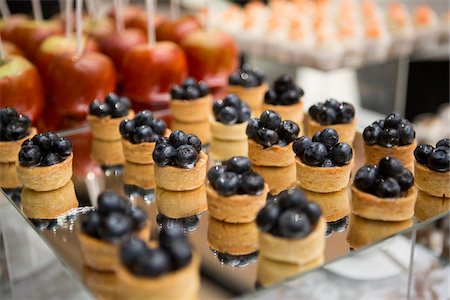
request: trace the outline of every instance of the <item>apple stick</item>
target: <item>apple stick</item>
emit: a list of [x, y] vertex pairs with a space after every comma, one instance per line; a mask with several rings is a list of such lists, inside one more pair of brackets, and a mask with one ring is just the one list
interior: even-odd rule
[[72, 9], [73, 1], [71, 0], [66, 0], [65, 5], [65, 35], [67, 38], [71, 38], [72, 37], [73, 27], [73, 22]]
[[43, 18], [41, 7], [39, 1], [40, 0], [32, 0], [32, 6], [34, 18], [37, 21], [41, 21]]
[[210, 29], [210, 1], [208, 0], [204, 0], [204, 11], [205, 9], [204, 16], [204, 27], [206, 31], [209, 31]]
[[0, 38], [0, 63], [4, 61], [5, 57], [5, 52], [4, 50], [1, 35]]
[[93, 0], [86, 0], [85, 3], [87, 8], [88, 14], [88, 15], [94, 17], [92, 18], [96, 18], [97, 14], [95, 8], [95, 4]]
[[8, 6], [6, 2], [6, 0], [0, 0], [0, 11], [2, 15], [3, 19], [5, 19], [9, 17], [10, 15], [10, 11]]
[[119, 33], [123, 31], [124, 27], [123, 8], [122, 1], [120, 0], [114, 0], [115, 19], [116, 25], [116, 31]]
[[171, 18], [172, 20], [173, 21], [179, 18], [180, 16], [180, 0], [171, 0], [170, 5]]
[[156, 0], [146, 0], [147, 23], [148, 45], [151, 47], [153, 47], [155, 43], [155, 31], [154, 20], [155, 10], [154, 1]]
[[82, 31], [83, 26], [82, 13], [82, 8], [83, 4], [82, 0], [76, 0], [76, 28], [77, 44], [76, 53], [77, 57], [81, 56], [83, 50]]

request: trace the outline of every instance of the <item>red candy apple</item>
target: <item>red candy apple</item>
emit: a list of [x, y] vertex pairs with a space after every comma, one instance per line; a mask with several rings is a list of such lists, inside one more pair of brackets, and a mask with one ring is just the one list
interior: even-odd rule
[[183, 38], [185, 38], [188, 34], [201, 28], [199, 21], [195, 17], [191, 16], [186, 16], [173, 21], [169, 20], [164, 20], [156, 29], [156, 36], [157, 40], [162, 41], [166, 40], [174, 42], [179, 44]]
[[11, 40], [11, 36], [13, 31], [17, 26], [30, 20], [29, 16], [28, 15], [20, 14], [14, 14], [5, 19], [0, 20], [0, 35], [3, 41], [7, 40]]

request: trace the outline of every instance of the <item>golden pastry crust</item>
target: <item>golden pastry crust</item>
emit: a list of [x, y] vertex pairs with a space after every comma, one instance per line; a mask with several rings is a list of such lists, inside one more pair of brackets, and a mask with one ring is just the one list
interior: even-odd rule
[[302, 273], [306, 272], [323, 264], [324, 262], [324, 254], [304, 264], [295, 264], [276, 261], [269, 259], [262, 255], [259, 255], [257, 263], [257, 280], [263, 287], [267, 287], [277, 283], [285, 282], [287, 280]]
[[211, 134], [213, 138], [225, 141], [238, 141], [247, 140], [246, 130], [248, 121], [241, 123], [234, 124], [230, 125], [224, 124], [217, 121], [212, 117], [210, 117], [209, 122], [211, 130]]
[[155, 190], [156, 205], [159, 213], [170, 218], [178, 219], [193, 216], [201, 213], [207, 210], [207, 204], [205, 184], [202, 184], [201, 186], [195, 189], [187, 191], [169, 191], [157, 186]]
[[260, 209], [265, 206], [267, 196], [269, 189], [267, 184], [264, 184], [264, 188], [260, 195], [241, 195], [223, 196], [217, 193], [212, 186], [208, 182], [206, 189], [208, 204], [208, 209], [209, 215], [215, 218], [215, 219], [229, 223], [246, 223], [254, 221]]
[[444, 172], [438, 172], [434, 171], [416, 161], [414, 163], [414, 178], [416, 186], [421, 190], [433, 196], [438, 197], [450, 197], [450, 171]]
[[168, 299], [174, 300], [195, 299], [197, 298], [200, 287], [200, 279], [199, 270], [200, 264], [198, 255], [194, 253], [192, 260], [188, 265], [180, 269], [155, 278], [147, 277], [139, 277], [132, 274], [121, 265], [116, 273], [123, 285], [123, 297], [133, 299], [147, 299], [151, 300]]
[[396, 198], [381, 198], [371, 194], [362, 191], [352, 185], [351, 209], [352, 213], [364, 218], [375, 220], [388, 221], [401, 221], [409, 219], [414, 215], [414, 207], [417, 196], [417, 189], [414, 185], [409, 189], [404, 197]]
[[108, 166], [122, 165], [125, 161], [122, 144], [122, 140], [108, 141], [95, 139], [92, 139], [91, 152], [91, 158], [99, 164], [99, 165]]
[[[157, 142], [146, 142], [134, 144], [127, 140], [123, 138], [121, 139], [122, 143], [123, 151], [126, 162], [127, 161], [138, 164], [152, 164], [154, 163], [152, 155]], [[167, 137], [171, 135], [171, 129], [166, 129], [164, 136]]]
[[160, 187], [170, 191], [186, 191], [195, 189], [201, 186], [205, 182], [206, 174], [206, 165], [208, 160], [208, 156], [202, 150], [199, 155], [199, 159], [193, 168], [189, 169], [181, 168], [172, 166], [168, 166], [162, 167], [157, 164], [154, 165], [155, 176], [156, 184]]
[[3, 163], [13, 163], [17, 161], [18, 161], [18, 155], [21, 149], [21, 146], [24, 141], [29, 139], [36, 135], [37, 131], [35, 127], [31, 127], [29, 130], [29, 134], [23, 138], [16, 141], [0, 141], [0, 162]]
[[288, 120], [293, 121], [298, 124], [301, 128], [303, 124], [303, 102], [300, 100], [299, 102], [291, 105], [274, 105], [263, 103], [262, 102], [261, 111], [270, 110], [276, 112], [280, 115], [282, 120]]
[[17, 172], [15, 163], [0, 163], [0, 187], [8, 189], [21, 187], [21, 185], [17, 177]]
[[419, 189], [418, 192], [417, 199], [415, 205], [415, 211], [414, 216], [420, 221], [425, 221], [430, 218], [434, 217], [446, 212], [450, 211], [450, 198], [440, 197], [435, 197], [428, 194], [424, 192]]
[[248, 88], [237, 85], [227, 85], [227, 93], [231, 93], [239, 96], [241, 100], [248, 104], [252, 111], [252, 115], [255, 116], [260, 113], [260, 108], [262, 104], [264, 99], [264, 95], [268, 88], [268, 83], [264, 83], [259, 86]]
[[321, 217], [311, 233], [302, 239], [289, 239], [280, 237], [264, 232], [260, 232], [259, 237], [260, 251], [260, 255], [272, 260], [303, 265], [323, 255], [325, 247], [325, 238], [326, 224], [325, 219]]
[[328, 222], [333, 222], [339, 220], [350, 214], [350, 209], [349, 196], [350, 190], [346, 187], [341, 190], [335, 192], [327, 193], [318, 193], [306, 190], [304, 191], [308, 199], [318, 204], [321, 209], [323, 218]]
[[189, 123], [193, 123], [200, 122], [207, 120], [211, 113], [212, 101], [212, 96], [209, 94], [205, 96], [197, 99], [190, 100], [176, 99], [172, 99], [169, 103], [169, 107], [172, 113], [173, 118], [181, 122]]
[[57, 189], [64, 186], [68, 182], [72, 176], [72, 172], [73, 152], [65, 160], [57, 164], [49, 166], [37, 167], [26, 167], [19, 164], [19, 162], [16, 162], [17, 171], [17, 175], [19, 180], [24, 187], [30, 189], [37, 191], [49, 191]]
[[346, 165], [338, 167], [317, 167], [309, 166], [303, 163], [297, 156], [295, 159], [297, 170], [297, 180], [300, 187], [307, 190], [319, 193], [326, 193], [338, 191], [344, 188], [348, 185], [354, 158]]
[[292, 149], [292, 142], [288, 145], [283, 147], [276, 145], [266, 148], [251, 139], [248, 139], [248, 154], [249, 158], [254, 165], [264, 166], [283, 167], [288, 166], [295, 162], [295, 154]]
[[103, 117], [101, 118], [94, 115], [88, 114], [86, 118], [90, 126], [93, 138], [104, 141], [117, 141], [122, 138], [119, 129], [120, 124], [122, 120], [128, 119], [132, 119], [135, 115], [134, 111], [130, 109], [127, 115], [123, 117], [113, 118], [110, 116]]
[[[119, 258], [120, 244], [114, 244], [95, 238], [84, 233], [79, 229], [75, 232], [79, 241], [80, 249], [84, 264], [93, 269], [99, 271], [118, 271], [120, 264]], [[139, 231], [135, 233], [140, 239], [147, 241], [150, 237], [150, 222], [147, 222], [147, 225]]]
[[401, 161], [403, 166], [413, 172], [414, 164], [414, 157], [413, 153], [416, 147], [416, 140], [414, 139], [413, 143], [409, 145], [401, 146], [395, 146], [390, 148], [377, 145], [368, 145], [364, 142], [364, 146], [365, 160], [366, 164], [378, 164], [381, 159], [387, 156], [394, 157]]
[[221, 253], [225, 253], [233, 255], [245, 255], [253, 253], [259, 249], [258, 240], [258, 228], [255, 222], [236, 224], [228, 223], [220, 221], [210, 216], [208, 224], [207, 240], [210, 247], [211, 248]]
[[114, 272], [103, 272], [94, 270], [88, 267], [84, 266], [83, 268], [82, 277], [84, 283], [93, 293], [96, 298], [102, 300], [122, 300], [123, 295], [120, 295], [121, 288], [121, 283], [116, 273]]
[[127, 161], [125, 161], [123, 178], [124, 184], [133, 185], [145, 189], [151, 189], [155, 188], [156, 184], [154, 172], [154, 164], [138, 164]]
[[62, 187], [51, 191], [39, 192], [25, 188], [21, 191], [21, 208], [23, 212], [28, 218], [39, 219], [54, 219], [69, 212], [71, 210], [78, 207], [78, 201], [76, 196], [73, 182], [70, 180]]
[[296, 178], [296, 167], [294, 163], [285, 167], [269, 167], [263, 166], [253, 165], [253, 171], [259, 174], [264, 178], [264, 182], [269, 185], [269, 192], [274, 195], [279, 193], [282, 191], [296, 186], [297, 179]]
[[239, 141], [228, 141], [212, 138], [211, 140], [209, 154], [212, 159], [216, 161], [224, 161], [229, 159], [234, 156], [248, 156], [248, 143], [246, 139]]
[[344, 142], [352, 146], [355, 135], [356, 125], [356, 119], [354, 118], [350, 123], [340, 124], [326, 125], [322, 125], [314, 120], [308, 115], [307, 131], [307, 135], [312, 138], [312, 137], [316, 132], [321, 131], [327, 128], [335, 129], [338, 134], [339, 138], [339, 142]]
[[351, 248], [357, 249], [363, 246], [371, 244], [393, 235], [399, 232], [412, 226], [413, 224], [412, 218], [402, 221], [387, 221], [371, 220], [363, 218], [353, 214], [350, 215], [349, 227], [346, 239]]
[[178, 120], [174, 119], [172, 119], [171, 124], [171, 128], [173, 131], [178, 130], [180, 130], [188, 134], [193, 134], [197, 136], [201, 141], [203, 144], [207, 144], [210, 142], [211, 138], [211, 133], [208, 119], [198, 122], [194, 123], [190, 123], [182, 122]]

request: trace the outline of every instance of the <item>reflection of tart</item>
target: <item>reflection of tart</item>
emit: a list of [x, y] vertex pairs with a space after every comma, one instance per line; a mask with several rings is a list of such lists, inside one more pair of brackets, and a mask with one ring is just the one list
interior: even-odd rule
[[122, 145], [122, 140], [108, 141], [102, 140], [94, 138], [92, 140], [91, 155], [92, 159], [100, 165], [105, 166], [112, 166], [119, 165], [123, 164], [125, 160]]
[[296, 167], [294, 163], [285, 167], [270, 167], [254, 165], [253, 170], [264, 178], [264, 180], [269, 187], [269, 192], [272, 194], [277, 194], [284, 190], [295, 186], [297, 181], [296, 176]]
[[116, 273], [114, 272], [107, 272], [97, 271], [92, 269], [88, 267], [83, 267], [82, 278], [83, 278], [83, 282], [93, 293], [98, 299], [106, 299], [119, 300], [124, 296], [120, 294], [123, 287]]
[[414, 214], [417, 219], [421, 221], [425, 221], [430, 218], [434, 217], [445, 212], [450, 211], [450, 198], [439, 197], [435, 197], [428, 194], [424, 192], [419, 189], [415, 205], [415, 212]]
[[124, 168], [123, 178], [124, 184], [133, 185], [145, 189], [153, 189], [156, 185], [154, 171], [154, 164], [138, 164], [127, 161], [125, 161]]
[[304, 191], [309, 200], [313, 201], [318, 204], [321, 209], [323, 216], [327, 222], [332, 222], [337, 221], [348, 215], [350, 213], [349, 194], [349, 190], [346, 188], [335, 192], [325, 193], [318, 193], [310, 191], [305, 189]]
[[166, 190], [158, 186], [156, 187], [155, 192], [156, 203], [159, 213], [167, 217], [174, 219], [184, 218], [196, 215], [207, 210], [207, 205], [205, 185], [203, 183], [201, 186], [193, 190], [181, 191], [172, 191]]

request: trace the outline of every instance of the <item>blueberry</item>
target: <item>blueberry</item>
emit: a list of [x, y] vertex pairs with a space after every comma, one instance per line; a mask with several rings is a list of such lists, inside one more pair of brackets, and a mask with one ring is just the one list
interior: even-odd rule
[[121, 261], [126, 267], [130, 268], [137, 260], [137, 258], [145, 254], [145, 253], [148, 249], [146, 243], [138, 238], [133, 236], [124, 241], [121, 245], [120, 250], [120, 257]]
[[235, 108], [236, 110], [240, 110], [239, 109], [241, 105], [241, 100], [237, 95], [233, 94], [229, 94], [223, 99], [225, 107], [226, 106], [231, 106]]
[[110, 112], [109, 105], [97, 99], [95, 99], [89, 106], [89, 114], [99, 117], [104, 117], [108, 116]]
[[309, 234], [312, 230], [311, 228], [311, 224], [308, 217], [305, 213], [301, 213], [294, 209], [288, 209], [282, 213], [278, 220], [278, 229], [281, 236], [287, 238], [302, 238]]
[[416, 133], [412, 125], [408, 124], [401, 123], [399, 127], [398, 128], [399, 141], [398, 144], [399, 146], [408, 145], [412, 143], [414, 141]]
[[397, 129], [397, 128], [400, 124], [402, 120], [400, 113], [394, 112], [392, 113], [391, 113], [387, 116], [386, 116], [384, 125], [388, 128], [392, 128]]
[[266, 148], [267, 147], [269, 147], [278, 143], [279, 138], [277, 133], [273, 130], [265, 128], [264, 128], [257, 130], [257, 139], [258, 143], [259, 143]]
[[311, 118], [318, 122], [318, 115], [323, 109], [323, 104], [319, 103], [313, 105], [309, 108], [308, 112]]
[[52, 146], [52, 150], [61, 157], [64, 158], [68, 157], [72, 152], [72, 145], [70, 141], [64, 138], [60, 138], [55, 141], [54, 141]]
[[142, 126], [137, 127], [133, 130], [131, 142], [135, 144], [147, 142], [155, 142], [157, 138], [154, 133], [151, 127], [146, 125], [142, 125]]
[[133, 131], [135, 128], [135, 124], [134, 120], [130, 120], [124, 119], [126, 120], [122, 120], [120, 124], [119, 129], [120, 132], [122, 137], [129, 140]]
[[281, 147], [283, 147], [287, 145], [288, 145], [287, 141], [284, 139], [280, 137], [277, 144], [278, 145]]
[[272, 89], [268, 89], [265, 94], [264, 97], [264, 103], [268, 104], [275, 105], [277, 101], [277, 93]]
[[46, 132], [45, 135], [51, 140], [52, 144], [57, 140], [60, 139], [60, 136], [57, 134], [53, 132]]
[[132, 224], [130, 219], [122, 214], [117, 212], [113, 212], [108, 215], [104, 217], [98, 228], [98, 233], [101, 239], [110, 242], [114, 243], [118, 242], [122, 239], [132, 231]]
[[97, 201], [97, 207], [98, 205], [97, 211], [102, 215], [106, 215], [111, 213], [112, 212], [124, 212], [126, 208], [129, 204], [118, 195], [115, 193], [111, 191], [104, 191], [98, 196]]
[[32, 138], [33, 143], [40, 148], [41, 152], [46, 152], [50, 150], [52, 146], [52, 141], [45, 133], [41, 133], [36, 135]]
[[326, 147], [330, 149], [338, 143], [339, 139], [338, 133], [332, 128], [326, 128], [320, 132], [319, 137], [319, 142], [323, 143]]
[[155, 248], [157, 249], [149, 249], [142, 254], [137, 257], [136, 260], [132, 266], [131, 272], [137, 276], [156, 277], [160, 276], [170, 271], [171, 267], [169, 255], [165, 251], [161, 249]]
[[372, 124], [372, 125], [380, 127], [380, 128], [382, 131], [385, 127], [385, 120], [383, 119], [379, 119], [381, 120], [374, 121]]
[[379, 182], [375, 191], [376, 196], [384, 198], [392, 198], [397, 197], [400, 195], [401, 189], [399, 183], [395, 179], [391, 177], [387, 177], [379, 181]]
[[244, 156], [235, 156], [226, 161], [225, 164], [227, 171], [232, 172], [239, 174], [244, 174], [242, 173], [250, 172], [252, 167], [252, 164], [249, 158]]
[[414, 182], [414, 178], [412, 172], [405, 168], [402, 171], [396, 178], [401, 189], [401, 191], [406, 191], [411, 187], [413, 186]]
[[172, 162], [176, 155], [176, 149], [169, 144], [167, 143], [160, 143], [156, 145], [152, 155], [154, 161], [160, 166], [167, 166], [172, 165]]
[[302, 157], [301, 157], [303, 162], [308, 165], [313, 166], [321, 166], [327, 157], [328, 153], [326, 146], [321, 143], [317, 142], [312, 142], [305, 150]]
[[111, 107], [113, 107], [115, 104], [120, 102], [120, 97], [116, 94], [112, 92], [105, 97], [105, 103], [106, 103]]
[[29, 146], [35, 146], [31, 139], [28, 139], [24, 141], [21, 146], [23, 148]]
[[443, 147], [450, 148], [450, 139], [446, 138], [444, 138], [437, 142], [436, 147], [436, 148], [441, 147]]
[[306, 136], [302, 136], [294, 141], [293, 146], [293, 150], [296, 154], [297, 156], [302, 157], [306, 148], [307, 148], [312, 144], [312, 140], [308, 137]]
[[317, 121], [322, 125], [330, 125], [336, 123], [337, 115], [337, 113], [335, 109], [331, 107], [323, 106], [322, 107], [322, 108], [317, 115]]
[[240, 182], [239, 176], [235, 173], [230, 172], [226, 172], [218, 177], [215, 184], [215, 188], [217, 192], [221, 195], [226, 196], [230, 196], [236, 194], [238, 190], [239, 186], [239, 180]]
[[188, 143], [188, 139], [187, 134], [180, 130], [176, 130], [172, 132], [169, 137], [169, 142], [175, 149], [182, 145], [184, 145]]
[[239, 189], [243, 194], [256, 195], [260, 194], [264, 188], [264, 180], [262, 176], [256, 173], [252, 172], [248, 172], [248, 173], [243, 174], [240, 182], [240, 186]]
[[285, 210], [293, 208], [301, 209], [306, 206], [307, 202], [307, 200], [306, 196], [303, 191], [298, 188], [292, 188], [284, 191], [283, 191], [276, 196], [278, 202], [283, 211], [284, 210]]
[[144, 110], [137, 113], [134, 118], [135, 124], [136, 127], [146, 125], [150, 127], [153, 119], [153, 115], [151, 111], [147, 110]]
[[341, 103], [335, 99], [331, 98], [329, 99], [328, 99], [324, 102], [324, 106], [327, 107], [331, 108], [336, 111], [338, 110], [340, 105], [341, 105]]
[[227, 170], [226, 166], [222, 165], [214, 165], [216, 166], [211, 167], [208, 172], [207, 174], [207, 178], [211, 185], [215, 188], [215, 183], [218, 177], [226, 172]]
[[299, 102], [300, 95], [300, 91], [297, 89], [291, 88], [281, 94], [280, 99], [281, 105], [291, 105]]
[[260, 116], [260, 125], [268, 129], [275, 130], [281, 125], [281, 118], [279, 114], [275, 112], [270, 110], [265, 110]]
[[252, 70], [258, 81], [258, 85], [261, 85], [265, 79], [265, 74], [259, 70], [258, 69], [254, 69]]
[[20, 123], [15, 120], [14, 120], [6, 126], [5, 133], [5, 137], [7, 141], [15, 141], [20, 139], [23, 138], [28, 135], [28, 128], [25, 127]]
[[381, 132], [380, 137], [380, 145], [388, 148], [398, 145], [399, 139], [399, 137], [398, 130], [393, 128], [386, 128]]
[[229, 85], [240, 85], [241, 83], [240, 72], [238, 71], [234, 73], [229, 76], [228, 81]]
[[16, 110], [15, 109], [10, 107], [5, 107], [7, 108], [1, 108], [0, 111], [0, 115], [1, 123], [5, 126], [6, 126], [11, 122], [16, 119], [18, 115]]
[[382, 131], [382, 129], [380, 126], [372, 124], [366, 127], [363, 132], [363, 138], [366, 144], [369, 145], [373, 145], [378, 143], [380, 139]]
[[450, 152], [448, 148], [446, 147], [440, 147], [433, 149], [428, 158], [428, 166], [431, 170], [439, 172], [444, 172], [449, 171], [450, 163]]
[[159, 136], [163, 136], [165, 134], [166, 128], [166, 124], [164, 120], [160, 119], [153, 119], [151, 126], [153, 132]]
[[178, 167], [187, 168], [192, 168], [196, 162], [198, 158], [198, 154], [196, 150], [193, 146], [189, 145], [183, 145], [179, 147], [178, 147], [176, 151], [175, 162]]
[[203, 81], [200, 81], [198, 84], [198, 89], [201, 97], [203, 97], [209, 94], [209, 88], [207, 84]]
[[181, 86], [177, 85], [173, 85], [171, 88], [170, 92], [172, 100], [173, 99], [185, 99], [184, 89]]
[[187, 100], [197, 99], [200, 98], [200, 93], [199, 89], [195, 86], [190, 86], [186, 88], [184, 93], [186, 101]]
[[415, 158], [417, 161], [419, 163], [426, 166], [428, 163], [428, 158], [430, 154], [433, 150], [434, 148], [431, 146], [427, 144], [422, 144], [418, 146], [415, 148], [414, 153]]
[[271, 203], [269, 204], [268, 204], [259, 211], [256, 218], [256, 222], [260, 230], [264, 232], [268, 232], [273, 229], [276, 225], [279, 216], [281, 212], [281, 208], [280, 207], [277, 203]]
[[331, 167], [335, 167], [335, 166], [334, 162], [330, 159], [324, 159], [326, 160], [322, 163], [321, 167], [326, 167], [324, 168]]
[[181, 226], [177, 224], [173, 224], [172, 226], [162, 226], [159, 235], [159, 240], [161, 247], [166, 248], [170, 247], [171, 243], [176, 240], [179, 239], [185, 239], [185, 237]]
[[320, 134], [321, 132], [319, 131], [317, 132], [313, 135], [312, 140], [314, 142], [318, 142], [322, 143], [321, 139], [320, 138]]
[[121, 102], [123, 106], [127, 107], [127, 109], [130, 109], [131, 107], [131, 103], [129, 98], [124, 96], [120, 97], [120, 104]]
[[249, 72], [245, 72], [245, 71], [240, 73], [241, 83], [242, 86], [247, 88], [254, 87], [258, 86], [260, 84], [258, 79], [254, 73], [250, 71]]
[[185, 79], [182, 84], [183, 88], [187, 89], [189, 87], [195, 87], [197, 85], [197, 81], [193, 78], [191, 77], [189, 77]]
[[129, 108], [124, 102], [120, 101], [112, 105], [110, 105], [110, 113], [112, 118], [118, 118], [126, 116], [128, 113]]
[[226, 124], [234, 124], [238, 121], [239, 115], [238, 111], [235, 107], [231, 106], [224, 106], [218, 114], [216, 118], [217, 121]]
[[185, 266], [191, 261], [192, 257], [192, 250], [191, 246], [187, 240], [185, 239], [177, 239], [173, 241], [172, 242], [170, 246], [171, 247], [166, 248], [168, 254], [169, 254], [171, 261], [172, 266], [174, 270], [176, 270]]
[[146, 226], [147, 222], [147, 216], [146, 212], [142, 209], [138, 207], [133, 205], [128, 212], [130, 217], [131, 217], [133, 230], [140, 230], [144, 228]]
[[255, 118], [250, 118], [252, 119], [249, 119], [246, 130], [246, 135], [247, 135], [249, 139], [253, 139], [257, 138], [257, 133], [260, 128], [259, 124], [259, 120]]
[[280, 94], [287, 90], [288, 88], [294, 84], [292, 79], [289, 75], [285, 74], [276, 79], [274, 83], [274, 88], [276, 92]]
[[379, 162], [379, 170], [380, 174], [386, 177], [395, 177], [400, 174], [401, 174], [404, 168], [401, 162], [397, 159], [393, 157], [383, 157]]
[[294, 141], [298, 137], [300, 130], [299, 126], [294, 122], [293, 121], [285, 120], [286, 121], [282, 121], [281, 125], [278, 129], [278, 132], [279, 136], [285, 140], [287, 144], [288, 144]]
[[101, 223], [101, 218], [97, 211], [91, 211], [81, 216], [81, 229], [84, 233], [93, 237], [98, 238], [98, 233], [97, 229], [98, 229]]
[[375, 190], [377, 184], [377, 180], [379, 176], [378, 166], [374, 165], [365, 165], [358, 170], [355, 175], [354, 183], [357, 188], [365, 192], [369, 192], [370, 193]]
[[217, 117], [217, 116], [222, 109], [225, 105], [223, 100], [221, 99], [218, 100], [213, 103], [213, 112], [216, 119]]
[[21, 126], [27, 129], [31, 125], [31, 121], [28, 116], [22, 114], [18, 114], [17, 118], [13, 121], [19, 124]]
[[56, 154], [51, 152], [49, 152], [42, 156], [41, 162], [41, 166], [51, 166], [59, 163], [63, 161], [63, 158]]
[[304, 208], [303, 209], [303, 210], [308, 217], [312, 225], [315, 225], [320, 218], [320, 217], [322, 213], [320, 208], [318, 204], [314, 202], [308, 202]]
[[251, 110], [249, 106], [246, 103], [242, 102], [241, 105], [240, 109], [238, 113], [238, 118], [237, 123], [241, 123], [245, 122], [249, 120], [251, 116]]
[[41, 151], [38, 146], [32, 145], [28, 145], [30, 146], [26, 146], [22, 147], [18, 155], [18, 158], [21, 165], [30, 167], [32, 166], [36, 166], [40, 163], [41, 159]]
[[188, 144], [194, 147], [198, 154], [200, 152], [202, 148], [202, 144], [200, 140], [196, 135], [192, 134], [187, 134]]
[[329, 153], [330, 158], [333, 162], [334, 164], [338, 166], [342, 166], [347, 164], [351, 161], [353, 154], [353, 153], [352, 149], [350, 145], [346, 143], [339, 143], [334, 146], [331, 149]]
[[343, 102], [341, 105], [339, 105], [337, 112], [337, 119], [338, 123], [349, 123], [353, 120], [355, 113], [355, 111], [354, 106], [348, 103]]

